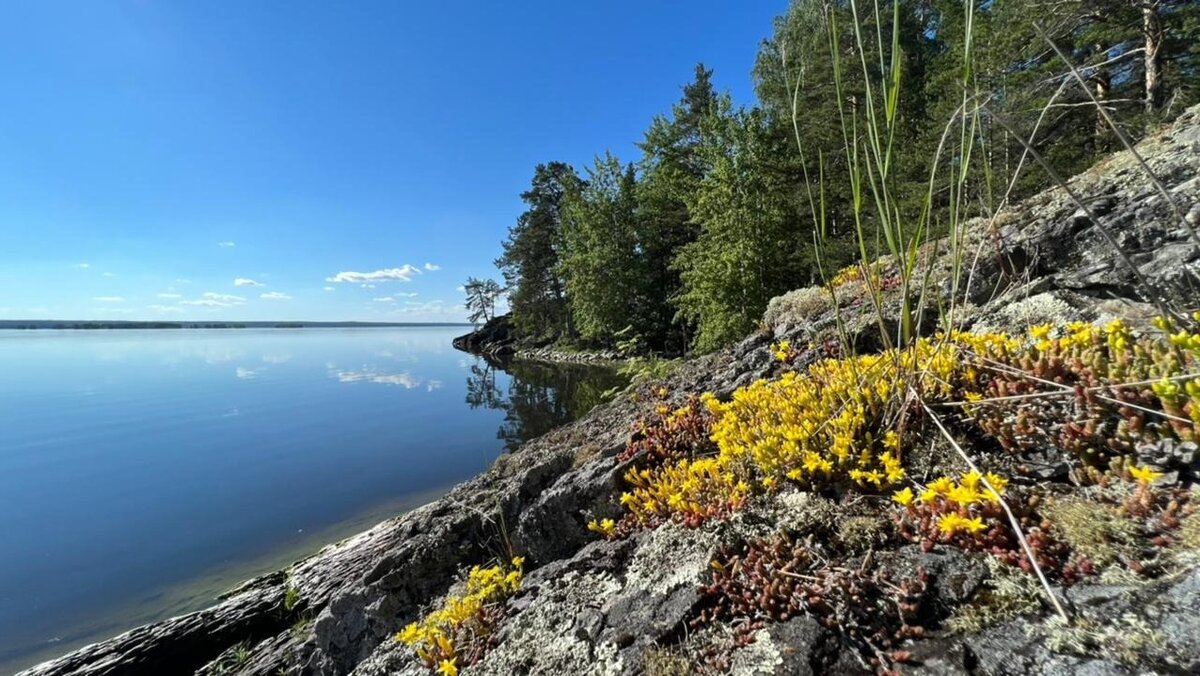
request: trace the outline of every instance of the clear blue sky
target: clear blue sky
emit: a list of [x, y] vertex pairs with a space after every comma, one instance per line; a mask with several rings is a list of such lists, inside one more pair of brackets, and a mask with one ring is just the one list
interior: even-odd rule
[[715, 83], [741, 103], [753, 100], [750, 72], [757, 47], [787, 2], [747, 0], [580, 2], [365, 2], [40, 0], [3, 4], [0, 20], [0, 318], [165, 319], [274, 319], [436, 321], [463, 319], [459, 286], [468, 275], [496, 276], [492, 264], [537, 162], [563, 160], [581, 167], [607, 148], [628, 160], [653, 114], [669, 111], [699, 60], [715, 69]]

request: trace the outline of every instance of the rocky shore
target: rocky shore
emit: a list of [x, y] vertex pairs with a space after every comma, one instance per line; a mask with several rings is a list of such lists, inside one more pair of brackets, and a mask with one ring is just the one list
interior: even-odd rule
[[517, 339], [512, 329], [509, 315], [501, 315], [489, 321], [474, 331], [454, 339], [452, 343], [456, 349], [494, 359], [517, 359], [550, 363], [560, 363], [605, 366], [617, 365], [625, 361], [621, 354], [613, 350], [567, 350], [548, 345], [528, 344]]
[[[889, 658], [898, 672], [923, 674], [1196, 673], [1200, 667], [1200, 542], [1175, 542], [1162, 574], [1150, 578], [1112, 575], [1054, 587], [1074, 619], [1071, 626], [1058, 625], [1027, 574], [1016, 578], [983, 553], [899, 542], [880, 535], [888, 500], [781, 490], [750, 499], [739, 512], [692, 527], [672, 522], [605, 540], [587, 527], [590, 520], [622, 515], [623, 475], [644, 458], [629, 448], [635, 421], [652, 418], [664, 391], [672, 407], [692, 393], [711, 392], [720, 400], [761, 378], [773, 378], [817, 359], [840, 314], [863, 352], [879, 346], [874, 318], [849, 312], [818, 289], [801, 289], [772, 300], [762, 332], [729, 349], [684, 363], [664, 383], [645, 386], [503, 456], [488, 470], [434, 502], [325, 549], [285, 570], [249, 581], [206, 610], [139, 628], [28, 670], [25, 676], [180, 674], [431, 674], [393, 635], [444, 597], [466, 569], [513, 550], [525, 557], [527, 574], [519, 592], [509, 599], [494, 642], [478, 664], [461, 667], [462, 674], [699, 674], [716, 652], [728, 672], [742, 674], [860, 673], [875, 669], [840, 631], [806, 612], [763, 626], [735, 648], [729, 627], [696, 628], [716, 559], [727, 548], [786, 531], [839, 551], [846, 571], [883, 571], [893, 580], [921, 578], [920, 611], [930, 630], [906, 638]], [[1200, 301], [1200, 254], [1181, 221], [1127, 152], [1118, 154], [1070, 182], [1086, 211], [1057, 188], [1006, 209], [997, 219], [972, 223], [966, 247], [978, 252], [967, 288], [939, 290], [946, 298], [959, 293], [958, 320], [970, 329], [1021, 332], [1040, 322], [1101, 322], [1117, 317], [1142, 325], [1156, 310], [1121, 256], [1128, 256], [1159, 293], [1192, 310]], [[1194, 108], [1138, 147], [1192, 225], [1200, 221], [1200, 109]], [[501, 317], [454, 343], [460, 349], [498, 356], [516, 354], [506, 319]], [[1173, 452], [1166, 483], [1180, 491], [1192, 491], [1197, 457]], [[990, 598], [1010, 605], [976, 623], [947, 621]], [[1072, 492], [1067, 463], [1049, 459], [1042, 475]], [[944, 249], [923, 251], [936, 281], [947, 264]], [[807, 347], [792, 364], [775, 358], [773, 344]], [[1116, 253], [1100, 229], [1116, 231], [1123, 255]]]

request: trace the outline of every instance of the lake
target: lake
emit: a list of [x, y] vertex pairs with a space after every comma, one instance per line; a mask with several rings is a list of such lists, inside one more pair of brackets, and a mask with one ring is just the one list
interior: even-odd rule
[[0, 672], [11, 672], [144, 623], [203, 607], [240, 580], [280, 567], [388, 517], [438, 497], [451, 486], [485, 469], [502, 452], [586, 412], [621, 380], [606, 370], [518, 363], [503, 370], [450, 347], [461, 326], [356, 329], [0, 331], [0, 645]]

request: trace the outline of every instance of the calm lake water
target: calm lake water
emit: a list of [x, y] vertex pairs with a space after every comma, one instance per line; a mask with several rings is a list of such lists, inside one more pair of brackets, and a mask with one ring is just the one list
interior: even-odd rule
[[449, 341], [464, 328], [220, 330], [0, 331], [0, 672], [7, 673], [146, 622], [202, 607], [239, 580], [273, 569], [438, 495], [486, 467], [504, 450], [586, 412], [619, 379], [605, 371], [520, 364], [505, 372], [452, 348]]

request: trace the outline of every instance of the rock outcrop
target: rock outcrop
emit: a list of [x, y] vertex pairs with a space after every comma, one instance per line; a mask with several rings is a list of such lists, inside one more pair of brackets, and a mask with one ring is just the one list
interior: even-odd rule
[[[727, 641], [729, 637], [688, 633], [709, 566], [718, 547], [809, 523], [815, 532], [834, 533], [847, 515], [806, 493], [783, 491], [752, 503], [732, 517], [692, 528], [668, 524], [620, 539], [600, 540], [586, 528], [589, 519], [618, 516], [619, 478], [628, 465], [617, 462], [635, 420], [655, 408], [653, 396], [621, 396], [574, 423], [526, 444], [443, 498], [324, 550], [280, 573], [250, 581], [207, 610], [140, 628], [33, 668], [25, 676], [182, 673], [415, 675], [429, 673], [391, 636], [450, 590], [464, 567], [484, 562], [511, 548], [527, 556], [527, 580], [509, 605], [496, 645], [465, 674], [592, 674], [689, 673], [688, 651]], [[1138, 146], [1182, 213], [1177, 214], [1127, 152], [1118, 154], [1070, 182], [1085, 211], [1061, 189], [1052, 189], [1003, 211], [996, 219], [971, 223], [965, 243], [973, 269], [968, 286], [939, 289], [965, 326], [1017, 329], [1039, 322], [1149, 316], [1163, 297], [1193, 309], [1200, 300], [1200, 251], [1187, 228], [1200, 220], [1200, 108], [1193, 108], [1168, 129]], [[1200, 570], [1192, 564], [1151, 582], [1116, 580], [1073, 587], [1062, 593], [1081, 620], [1072, 627], [1057, 626], [1033, 603], [1021, 619], [913, 640], [901, 670], [915, 674], [1130, 673], [1141, 670], [1131, 653], [1157, 655], [1179, 672], [1200, 671]], [[765, 319], [769, 328], [724, 351], [684, 363], [664, 383], [672, 393], [711, 391], [720, 397], [782, 368], [771, 354], [772, 341], [819, 344], [834, 329], [834, 303], [821, 290], [805, 289], [774, 299]], [[859, 673], [869, 666], [837, 645], [828, 628], [803, 615], [758, 630], [749, 646], [733, 651], [728, 670], [741, 674]], [[962, 603], [999, 582], [980, 554], [908, 545], [859, 556], [858, 564], [927, 572], [931, 605], [944, 609]], [[458, 348], [480, 352], [483, 345], [510, 346], [508, 323], [500, 317], [475, 333], [454, 341]], [[840, 300], [843, 320], [866, 337], [874, 322], [848, 298]], [[942, 247], [923, 252], [935, 281], [944, 278], [950, 259]], [[1104, 230], [1114, 234], [1121, 253], [1107, 241]]]

